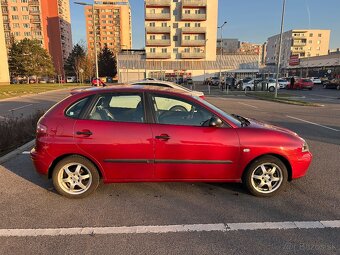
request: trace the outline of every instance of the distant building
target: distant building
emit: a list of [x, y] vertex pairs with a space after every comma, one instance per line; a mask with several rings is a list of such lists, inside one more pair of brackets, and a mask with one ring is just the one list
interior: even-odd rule
[[63, 69], [64, 63], [72, 49], [72, 43], [71, 24], [69, 0], [17, 0], [19, 1], [1, 0], [1, 8], [6, 45], [8, 50], [13, 39], [17, 40], [21, 40], [25, 38], [34, 39], [38, 40], [45, 49], [49, 52], [52, 57], [55, 69], [58, 74], [63, 75]]
[[249, 54], [253, 54], [260, 55], [262, 52], [262, 45], [260, 44], [256, 44], [248, 42], [241, 42], [238, 51], [240, 53]]
[[221, 53], [221, 45], [222, 47], [222, 53], [231, 54], [237, 53], [240, 47], [240, 42], [238, 39], [234, 39], [224, 38], [226, 39], [222, 39], [222, 46], [221, 43], [221, 39], [217, 39], [217, 54], [220, 55]]
[[217, 16], [218, 12], [218, 0], [184, 0], [180, 1], [164, 0], [145, 0], [145, 17], [146, 39], [146, 55], [147, 59], [179, 60], [212, 61], [216, 61]]
[[[308, 30], [300, 29], [302, 30], [295, 29], [283, 33], [282, 46], [281, 63], [283, 67], [289, 66], [289, 61], [292, 56], [296, 56], [299, 58], [304, 58], [309, 57], [326, 55], [328, 54], [330, 37], [330, 30]], [[279, 43], [280, 35], [276, 35], [269, 38], [267, 44], [267, 50], [266, 65], [276, 65], [278, 60], [279, 47]]]
[[10, 80], [9, 77], [8, 61], [6, 47], [4, 30], [2, 29], [3, 27], [3, 23], [2, 12], [0, 12], [0, 85], [4, 84], [8, 84]]
[[131, 12], [130, 5], [128, 0], [109, 0], [107, 1], [95, 1], [94, 4], [95, 12], [93, 18], [92, 10], [92, 6], [85, 6], [85, 13], [86, 23], [87, 41], [88, 49], [90, 54], [94, 54], [94, 32], [93, 19], [95, 21], [97, 36], [97, 44], [98, 50], [106, 45], [109, 49], [115, 53], [119, 53], [121, 49], [131, 49], [132, 45], [131, 22]]

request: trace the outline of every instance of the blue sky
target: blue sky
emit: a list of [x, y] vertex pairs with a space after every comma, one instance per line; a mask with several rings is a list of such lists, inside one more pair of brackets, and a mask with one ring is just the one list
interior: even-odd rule
[[[220, 24], [227, 20], [228, 24], [224, 29], [224, 38], [237, 38], [242, 41], [246, 41], [256, 43], [262, 43], [266, 41], [268, 37], [279, 33], [280, 28], [282, 4], [282, 0], [219, 0], [219, 15], [218, 19]], [[285, 31], [295, 28], [298, 29], [332, 29], [331, 36], [330, 48], [340, 48], [340, 0], [286, 0]], [[144, 48], [144, 0], [130, 0], [132, 12], [132, 20], [133, 48]], [[85, 19], [84, 14], [83, 7], [75, 4], [71, 1], [71, 11], [73, 42], [74, 44], [80, 41], [86, 41]], [[94, 1], [88, 0], [89, 4]]]

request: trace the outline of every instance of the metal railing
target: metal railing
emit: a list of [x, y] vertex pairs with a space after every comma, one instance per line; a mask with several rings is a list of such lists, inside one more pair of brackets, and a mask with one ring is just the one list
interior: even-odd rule
[[182, 38], [182, 42], [181, 45], [184, 46], [205, 46], [206, 44], [206, 40], [183, 40]]
[[146, 46], [171, 46], [171, 42], [170, 39], [158, 39], [154, 40], [150, 39], [147, 39], [146, 42]]
[[156, 6], [154, 7], [161, 6], [170, 6], [171, 4], [171, 0], [145, 0], [145, 3], [147, 7], [149, 7]]
[[207, 6], [207, 0], [182, 0], [182, 6], [185, 7], [202, 7]]
[[169, 53], [153, 53], [149, 52], [147, 53], [146, 54], [146, 58], [149, 59], [167, 59], [171, 58], [171, 54]]

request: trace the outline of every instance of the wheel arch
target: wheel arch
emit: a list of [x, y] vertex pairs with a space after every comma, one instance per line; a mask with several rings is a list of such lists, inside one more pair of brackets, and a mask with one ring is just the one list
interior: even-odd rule
[[292, 167], [288, 159], [285, 157], [281, 155], [273, 153], [266, 153], [268, 154], [263, 154], [258, 156], [249, 162], [243, 170], [242, 177], [242, 181], [244, 180], [244, 176], [246, 172], [246, 171], [250, 166], [253, 162], [265, 156], [272, 156], [277, 158], [282, 161], [285, 166], [286, 166], [288, 174], [288, 181], [291, 181], [292, 179]]
[[56, 165], [62, 160], [70, 156], [79, 156], [84, 158], [90, 161], [96, 168], [101, 179], [103, 178], [103, 174], [100, 167], [98, 165], [95, 161], [90, 158], [80, 154], [72, 153], [68, 153], [70, 154], [65, 154], [60, 156], [55, 159], [54, 160], [50, 166], [48, 170], [48, 179], [51, 179], [52, 177], [53, 170]]

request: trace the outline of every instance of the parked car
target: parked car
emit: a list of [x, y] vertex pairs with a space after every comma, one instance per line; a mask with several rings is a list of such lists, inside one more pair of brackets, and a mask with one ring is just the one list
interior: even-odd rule
[[267, 80], [257, 79], [253, 79], [246, 83], [243, 83], [242, 88], [247, 91], [255, 90], [255, 84], [257, 89], [258, 90], [262, 90], [263, 87], [263, 90], [267, 90], [274, 93], [276, 85], [276, 81], [271, 79]]
[[163, 81], [159, 80], [141, 80], [143, 81], [131, 82], [130, 85], [134, 85], [153, 86], [161, 87], [172, 88], [178, 90], [184, 91], [189, 93], [194, 96], [200, 97], [200, 98], [204, 99], [204, 94], [203, 92], [191, 90], [185, 87], [172, 82]]
[[318, 77], [310, 77], [309, 79], [315, 84], [322, 84], [322, 82], [320, 78]]
[[301, 78], [296, 80], [293, 86], [291, 84], [286, 88], [291, 89], [298, 89], [302, 90], [303, 89], [307, 89], [312, 90], [314, 85], [314, 83], [309, 79], [305, 78]]
[[333, 79], [329, 81], [323, 83], [323, 88], [328, 89], [335, 89], [340, 90], [340, 79]]
[[99, 78], [97, 80], [97, 78], [93, 78], [91, 82], [92, 86], [105, 86], [107, 85], [103, 82], [104, 81]]
[[[256, 120], [226, 113], [207, 102], [186, 92], [172, 89], [146, 86], [117, 86], [93, 88], [73, 94], [57, 104], [44, 114], [37, 124], [37, 134], [35, 146], [30, 153], [36, 169], [39, 173], [52, 179], [57, 192], [69, 198], [82, 198], [95, 191], [102, 178], [104, 183], [121, 182], [242, 182], [251, 194], [258, 196], [271, 196], [284, 189], [287, 182], [305, 175], [312, 159], [307, 143], [295, 133], [287, 129], [266, 124]], [[187, 104], [186, 109], [177, 110], [178, 104]]]
[[285, 89], [290, 83], [287, 79], [283, 78], [282, 78], [278, 79], [278, 80], [280, 88], [281, 89]]
[[186, 85], [193, 85], [193, 81], [192, 78], [187, 78], [185, 81]]
[[76, 82], [76, 77], [72, 76], [70, 77], [66, 77], [66, 82], [68, 83], [72, 83]]

